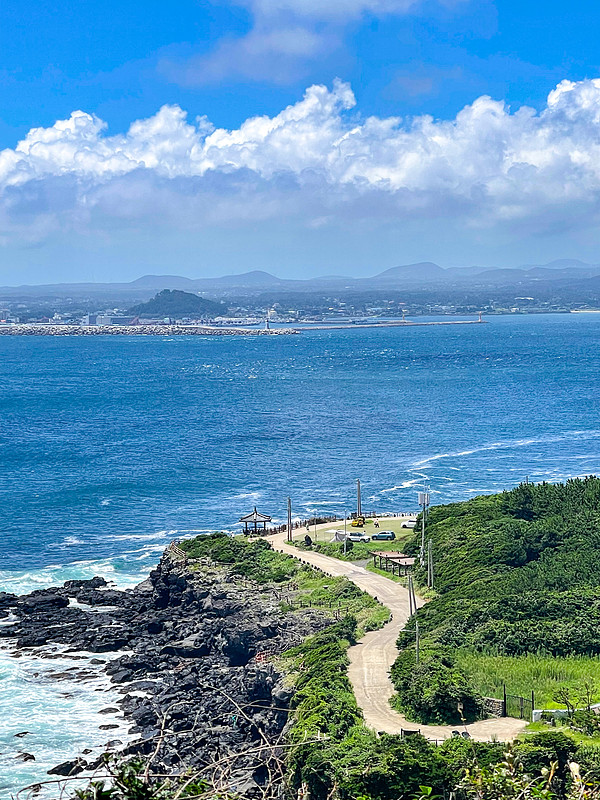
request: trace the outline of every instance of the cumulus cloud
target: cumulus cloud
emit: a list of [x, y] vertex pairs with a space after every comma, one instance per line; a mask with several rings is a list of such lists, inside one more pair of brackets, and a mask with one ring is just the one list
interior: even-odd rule
[[102, 120], [79, 110], [48, 128], [33, 128], [15, 148], [0, 152], [0, 233], [5, 241], [41, 238], [51, 230], [74, 228], [80, 230], [167, 224], [185, 229], [240, 222], [292, 219], [306, 226], [419, 219], [454, 218], [461, 224], [482, 227], [515, 226], [539, 232], [597, 220], [600, 198], [600, 79], [577, 82], [563, 81], [549, 94], [546, 106], [539, 113], [526, 106], [514, 112], [503, 103], [484, 96], [462, 109], [454, 119], [439, 121], [427, 115], [408, 120], [359, 116], [350, 86], [338, 80], [333, 87], [311, 86], [302, 99], [274, 116], [249, 117], [238, 129], [215, 129], [205, 117], [191, 122], [179, 106], [163, 106], [155, 116], [134, 122], [125, 134], [110, 137]]

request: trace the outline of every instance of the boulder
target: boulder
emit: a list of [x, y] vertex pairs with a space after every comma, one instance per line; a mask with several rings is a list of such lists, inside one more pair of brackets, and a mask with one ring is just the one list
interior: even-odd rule
[[59, 775], [67, 777], [73, 776], [78, 774], [85, 770], [88, 766], [86, 760], [81, 758], [77, 758], [72, 760], [66, 761], [48, 770], [48, 774], [53, 775]]

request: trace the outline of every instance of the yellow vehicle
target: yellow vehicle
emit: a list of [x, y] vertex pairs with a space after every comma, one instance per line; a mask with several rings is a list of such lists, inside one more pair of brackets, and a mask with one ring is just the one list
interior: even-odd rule
[[351, 526], [354, 527], [360, 527], [364, 526], [365, 522], [365, 518], [361, 516], [356, 518], [351, 522]]

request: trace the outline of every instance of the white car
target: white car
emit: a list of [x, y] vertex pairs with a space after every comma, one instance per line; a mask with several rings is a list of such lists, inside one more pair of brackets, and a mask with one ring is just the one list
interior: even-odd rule
[[411, 529], [415, 528], [417, 521], [416, 519], [409, 519], [402, 523], [402, 528], [406, 528]]
[[370, 537], [361, 532], [352, 532], [347, 534], [347, 540], [353, 542], [362, 542], [366, 543], [370, 542]]

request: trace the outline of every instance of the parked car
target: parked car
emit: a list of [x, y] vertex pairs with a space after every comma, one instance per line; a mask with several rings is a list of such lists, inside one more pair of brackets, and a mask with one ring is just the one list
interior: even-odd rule
[[402, 528], [407, 528], [411, 529], [415, 528], [417, 521], [418, 520], [413, 519], [409, 519], [402, 523]]
[[366, 543], [370, 542], [370, 537], [359, 531], [354, 531], [356, 532], [351, 532], [347, 534], [347, 540], [354, 542], [362, 542]]
[[396, 539], [396, 535], [394, 531], [389, 531], [383, 530], [385, 531], [378, 531], [372, 534], [371, 537], [372, 540], [383, 540], [392, 541]]

